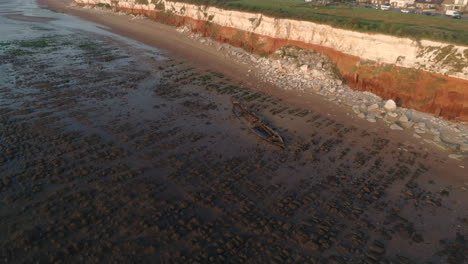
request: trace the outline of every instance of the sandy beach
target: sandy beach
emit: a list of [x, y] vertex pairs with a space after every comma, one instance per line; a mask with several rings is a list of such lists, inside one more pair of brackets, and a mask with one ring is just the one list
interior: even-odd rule
[[[372, 124], [348, 115], [345, 106], [336, 106], [317, 96], [285, 90], [263, 82], [251, 74], [249, 66], [225, 59], [215, 48], [211, 49], [177, 32], [175, 28], [144, 19], [69, 6], [70, 1], [48, 0], [40, 4], [59, 13], [33, 7], [24, 11], [4, 8], [0, 22], [13, 29], [3, 32], [0, 42], [0, 172], [0, 263], [103, 263], [108, 262], [155, 263], [464, 263], [466, 250], [468, 182], [465, 162], [447, 158], [446, 152], [414, 138], [406, 131], [394, 131], [378, 123]], [[240, 101], [284, 137], [286, 148], [282, 149], [258, 138], [232, 113], [232, 97]], [[82, 18], [98, 25], [65, 15], [61, 12]]]

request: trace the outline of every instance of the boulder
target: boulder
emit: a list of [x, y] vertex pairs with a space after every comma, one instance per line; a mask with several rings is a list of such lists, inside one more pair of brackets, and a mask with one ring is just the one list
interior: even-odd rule
[[378, 112], [380, 109], [378, 105], [379, 104], [374, 104], [370, 105], [367, 109], [368, 112]]
[[399, 119], [400, 122], [405, 123], [409, 121], [406, 115], [404, 113]]
[[397, 107], [395, 102], [394, 101], [390, 99], [389, 101], [388, 99], [384, 106], [384, 108], [386, 111], [391, 112], [395, 111]]
[[425, 122], [429, 120], [431, 120], [434, 118], [430, 114], [419, 112], [415, 110], [410, 109], [408, 112], [408, 117], [414, 122]]
[[424, 134], [427, 132], [425, 130], [417, 128], [416, 130], [415, 128], [415, 133], [420, 134]]
[[396, 124], [392, 124], [390, 127], [390, 129], [395, 130], [403, 130], [403, 128]]
[[401, 126], [405, 128], [411, 128], [413, 126], [413, 122], [410, 121], [406, 122], [400, 122], [402, 121], [398, 122], [400, 126]]
[[455, 154], [451, 154], [447, 156], [449, 157], [449, 158], [458, 160], [462, 160], [468, 157], [464, 155]]
[[423, 129], [426, 128], [426, 124], [423, 122], [418, 122], [416, 125], [416, 127]]
[[460, 151], [463, 152], [468, 152], [468, 144], [461, 144], [460, 147]]

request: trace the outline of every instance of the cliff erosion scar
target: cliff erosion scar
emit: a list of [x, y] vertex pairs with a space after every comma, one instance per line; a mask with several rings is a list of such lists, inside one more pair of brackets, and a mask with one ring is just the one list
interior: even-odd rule
[[[175, 8], [170, 9], [163, 6], [151, 8], [148, 6], [134, 5], [139, 8], [121, 6], [118, 2], [112, 1], [112, 7], [118, 10], [137, 15], [143, 15], [151, 18], [159, 22], [176, 26], [187, 26], [194, 32], [221, 42], [231, 44], [257, 54], [269, 54], [282, 47], [292, 45], [302, 48], [311, 49], [327, 55], [336, 65], [342, 77], [350, 87], [356, 90], [372, 92], [385, 99], [393, 99], [401, 106], [432, 114], [453, 120], [468, 121], [468, 81], [464, 76], [468, 65], [461, 64], [461, 68], [456, 76], [447, 76], [451, 74], [424, 70], [414, 67], [406, 67], [393, 63], [381, 62], [343, 52], [333, 48], [292, 39], [273, 37], [233, 27], [220, 25], [212, 21], [215, 15], [207, 15], [210, 13], [199, 11], [203, 14], [201, 17], [184, 15], [185, 9], [175, 13]], [[77, 1], [79, 5], [95, 5], [99, 2], [90, 1], [84, 2]], [[256, 21], [250, 19], [252, 23], [261, 24], [261, 17]], [[468, 47], [465, 51], [467, 57]]]

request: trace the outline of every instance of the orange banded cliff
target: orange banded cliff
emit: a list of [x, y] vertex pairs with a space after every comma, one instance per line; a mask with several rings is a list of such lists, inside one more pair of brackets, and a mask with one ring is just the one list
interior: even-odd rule
[[379, 34], [364, 33], [341, 29], [306, 21], [268, 17], [261, 14], [219, 9], [214, 7], [193, 5], [179, 2], [161, 0], [154, 4], [138, 4], [133, 0], [122, 1], [98, 0], [74, 0], [81, 5], [107, 4], [116, 9], [130, 13], [144, 15], [161, 22], [177, 26], [188, 26], [192, 31], [214, 39], [247, 49], [255, 53], [269, 54], [286, 45], [292, 45], [308, 49], [313, 49], [329, 56], [336, 65], [345, 81], [353, 89], [372, 92], [386, 99], [395, 99], [401, 106], [433, 114], [454, 120], [468, 121], [468, 47], [427, 40], [415, 40]]

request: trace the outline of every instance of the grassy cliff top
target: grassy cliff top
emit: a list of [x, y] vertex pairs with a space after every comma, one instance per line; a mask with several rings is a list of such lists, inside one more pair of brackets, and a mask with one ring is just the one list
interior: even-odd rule
[[260, 13], [268, 16], [310, 21], [318, 23], [330, 25], [334, 27], [353, 30], [363, 32], [372, 32], [416, 39], [427, 39], [457, 44], [468, 45], [468, 20], [456, 19], [441, 16], [440, 17], [379, 10], [361, 7], [354, 7], [342, 5], [323, 6], [315, 4], [292, 0], [173, 0], [173, 1], [214, 6], [226, 9]]

